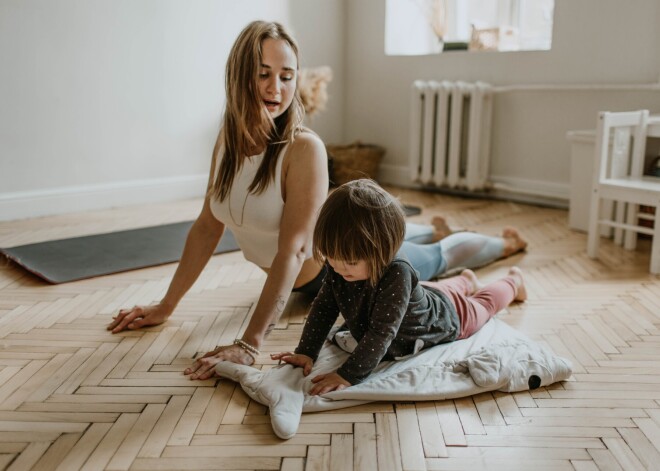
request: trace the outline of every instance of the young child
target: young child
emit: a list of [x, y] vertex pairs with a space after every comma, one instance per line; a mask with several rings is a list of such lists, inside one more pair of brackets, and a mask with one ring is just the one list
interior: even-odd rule
[[320, 291], [313, 303], [298, 346], [294, 352], [273, 353], [272, 358], [303, 368], [304, 376], [309, 374], [327, 336], [341, 312], [348, 329], [358, 344], [348, 359], [336, 372], [315, 376], [310, 392], [314, 396], [363, 382], [381, 361], [397, 359], [439, 344], [469, 337], [479, 330], [491, 317], [514, 301], [527, 299], [521, 271], [515, 267], [510, 269], [507, 276], [483, 287], [472, 270], [465, 270], [458, 276], [437, 282], [420, 282], [410, 263], [397, 255], [404, 238], [405, 217], [400, 203], [371, 180], [361, 179], [344, 184], [331, 194], [322, 207], [313, 235], [314, 257], [326, 260], [328, 271]]

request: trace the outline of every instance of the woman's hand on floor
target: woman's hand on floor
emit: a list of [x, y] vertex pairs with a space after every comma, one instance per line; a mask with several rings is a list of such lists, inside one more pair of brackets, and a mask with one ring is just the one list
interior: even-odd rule
[[303, 375], [306, 376], [311, 372], [314, 362], [311, 358], [306, 355], [300, 354], [295, 354], [291, 352], [283, 352], [271, 354], [271, 359], [275, 360], [279, 360], [292, 365], [303, 368]]
[[190, 375], [190, 379], [194, 380], [198, 379], [203, 380], [213, 377], [215, 373], [215, 365], [222, 361], [227, 361], [239, 364], [247, 365], [251, 365], [255, 362], [255, 358], [250, 355], [246, 350], [237, 345], [219, 346], [214, 350], [207, 353], [193, 362], [191, 367], [184, 370], [184, 375]]
[[350, 386], [352, 385], [337, 373], [320, 374], [312, 379], [312, 381], [315, 385], [310, 389], [310, 395], [319, 395], [336, 390], [338, 391]]
[[114, 317], [112, 322], [107, 326], [107, 330], [111, 330], [113, 334], [127, 329], [132, 330], [147, 326], [158, 325], [164, 323], [173, 312], [173, 308], [161, 303], [148, 306], [136, 306], [130, 309], [123, 309]]

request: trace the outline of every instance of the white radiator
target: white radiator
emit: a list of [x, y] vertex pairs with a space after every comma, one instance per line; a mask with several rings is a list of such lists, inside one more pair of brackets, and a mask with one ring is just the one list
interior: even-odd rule
[[412, 88], [410, 128], [410, 176], [413, 181], [428, 185], [433, 185], [464, 189], [471, 191], [485, 189], [488, 185], [492, 107], [493, 96], [492, 87], [485, 83], [414, 81]]

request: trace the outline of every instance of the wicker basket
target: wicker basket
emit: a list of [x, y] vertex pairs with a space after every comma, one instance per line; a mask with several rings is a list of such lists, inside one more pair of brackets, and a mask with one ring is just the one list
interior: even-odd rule
[[375, 178], [381, 161], [385, 152], [384, 148], [376, 145], [364, 144], [357, 141], [348, 145], [326, 145], [328, 156], [332, 162], [332, 173], [330, 177], [331, 182], [338, 185], [360, 178]]

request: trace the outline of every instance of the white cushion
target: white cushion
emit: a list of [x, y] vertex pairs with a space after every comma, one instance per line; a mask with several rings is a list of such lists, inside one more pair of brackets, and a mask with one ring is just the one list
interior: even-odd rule
[[304, 377], [300, 368], [283, 365], [264, 371], [251, 367], [224, 361], [215, 366], [218, 375], [239, 382], [250, 397], [270, 408], [271, 422], [276, 435], [285, 439], [293, 437], [299, 425], [301, 413], [342, 408], [373, 401], [400, 401], [441, 400], [467, 396], [493, 390], [508, 392], [532, 389], [570, 378], [571, 366], [569, 362], [498, 319], [492, 319], [478, 332], [470, 338], [436, 346], [400, 361], [382, 362], [370, 377], [360, 384], [319, 396], [312, 396], [307, 393], [312, 386], [311, 379], [317, 375], [334, 371], [343, 364], [349, 354], [327, 341], [309, 376]]

